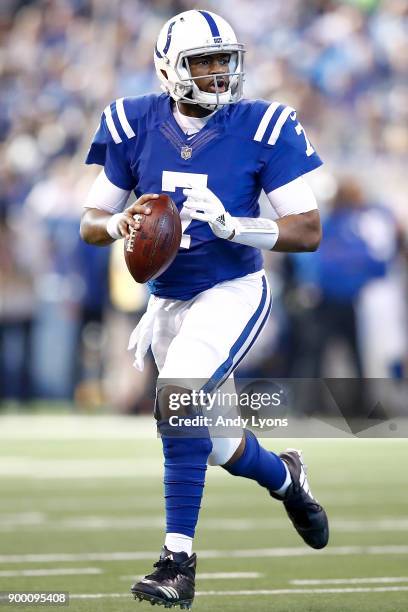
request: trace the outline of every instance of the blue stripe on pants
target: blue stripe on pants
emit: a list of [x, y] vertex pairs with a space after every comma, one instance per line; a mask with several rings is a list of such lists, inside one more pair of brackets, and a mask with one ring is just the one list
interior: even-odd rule
[[211, 393], [227, 378], [233, 368], [237, 366], [253, 345], [267, 320], [271, 309], [271, 304], [270, 302], [266, 313], [254, 337], [244, 352], [234, 364], [235, 358], [247, 340], [257, 323], [264, 309], [267, 299], [267, 282], [265, 276], [262, 279], [263, 289], [260, 303], [257, 309], [232, 347], [227, 358], [216, 370], [202, 389], [205, 393]]

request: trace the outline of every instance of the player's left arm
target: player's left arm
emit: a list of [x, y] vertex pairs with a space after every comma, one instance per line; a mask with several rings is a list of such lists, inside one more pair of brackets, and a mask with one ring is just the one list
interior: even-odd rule
[[289, 183], [267, 194], [275, 216], [275, 221], [278, 227], [278, 238], [272, 250], [283, 252], [304, 252], [317, 250], [321, 240], [322, 232], [320, 216], [316, 199], [312, 190], [303, 177], [299, 177]]
[[276, 221], [279, 231], [278, 238], [272, 250], [282, 252], [307, 252], [316, 251], [320, 243], [322, 235], [320, 217], [318, 209], [303, 213], [290, 215]]
[[309, 186], [301, 177], [267, 194], [278, 219], [274, 220], [265, 217], [257, 218], [233, 217], [225, 209], [222, 203], [213, 192], [207, 188], [183, 190], [187, 198], [184, 205], [190, 212], [191, 218], [208, 222], [212, 230], [217, 237], [260, 249], [287, 252], [315, 251], [320, 243], [321, 235], [321, 227], [320, 218], [315, 197]]
[[272, 250], [282, 252], [305, 252], [316, 251], [320, 243], [322, 234], [320, 216], [316, 199], [312, 190], [302, 176], [268, 193], [268, 198], [274, 213], [274, 219], [268, 218], [235, 218], [236, 231], [231, 239], [232, 241], [266, 250]]
[[321, 239], [321, 225], [316, 200], [303, 175], [320, 166], [322, 162], [307, 137], [304, 128], [298, 121], [296, 111], [290, 107], [279, 106], [276, 113], [270, 113], [273, 122], [271, 134], [266, 130], [266, 123], [262, 126], [267, 110], [256, 132], [254, 140], [259, 142], [261, 147], [259, 160], [260, 168], [258, 176], [260, 184], [269, 198], [277, 219], [232, 217], [217, 196], [208, 189], [184, 189], [187, 200], [184, 205], [190, 212], [192, 218], [208, 222], [215, 236], [260, 249], [289, 252], [316, 251]]
[[322, 236], [322, 231], [319, 212], [318, 210], [310, 210], [309, 212], [292, 215], [277, 220], [276, 223], [279, 229], [279, 233], [278, 238], [272, 250], [284, 253], [302, 253], [310, 251], [316, 251], [319, 246]]

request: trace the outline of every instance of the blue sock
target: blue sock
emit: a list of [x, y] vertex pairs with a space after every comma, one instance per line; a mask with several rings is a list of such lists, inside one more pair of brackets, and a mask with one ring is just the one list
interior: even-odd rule
[[245, 430], [246, 443], [244, 451], [239, 459], [229, 466], [225, 467], [228, 472], [235, 476], [240, 476], [255, 480], [262, 486], [270, 490], [275, 491], [282, 487], [286, 479], [287, 473], [286, 468], [281, 458], [277, 455], [263, 448], [259, 443], [255, 435], [250, 430]]
[[[162, 421], [157, 424], [162, 437], [163, 451], [165, 460], [164, 467], [164, 483], [166, 514], [166, 532], [183, 534], [193, 538], [197, 522], [203, 493], [208, 457], [212, 449], [212, 444], [207, 428], [202, 428], [202, 437], [186, 437], [189, 433], [188, 428], [178, 428], [178, 436], [174, 437], [174, 428], [169, 428], [173, 432], [173, 436], [166, 436], [169, 426], [168, 421]], [[201, 435], [198, 428], [194, 428], [194, 436]]]

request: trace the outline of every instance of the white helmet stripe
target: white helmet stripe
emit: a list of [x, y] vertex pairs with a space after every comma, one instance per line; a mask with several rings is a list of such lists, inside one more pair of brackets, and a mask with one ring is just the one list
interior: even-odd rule
[[126, 116], [124, 106], [124, 101], [123, 103], [124, 98], [119, 98], [121, 99], [116, 100], [116, 108], [119, 120], [122, 128], [129, 139], [135, 136], [135, 133], [129, 123]]
[[272, 102], [268, 107], [264, 114], [256, 132], [254, 138], [255, 141], [261, 142], [264, 136], [271, 119], [274, 114], [279, 106], [279, 102]]
[[118, 144], [122, 142], [122, 140], [117, 130], [112, 117], [112, 113], [109, 105], [105, 108], [104, 112], [108, 129], [115, 143]]
[[267, 144], [273, 145], [277, 142], [282, 128], [287, 119], [291, 113], [296, 112], [292, 107], [287, 107], [283, 109], [273, 129], [270, 137]]

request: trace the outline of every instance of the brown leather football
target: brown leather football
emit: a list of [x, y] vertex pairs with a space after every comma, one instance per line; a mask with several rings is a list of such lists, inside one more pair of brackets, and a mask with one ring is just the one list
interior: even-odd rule
[[144, 283], [159, 276], [170, 266], [177, 254], [181, 241], [182, 231], [179, 213], [172, 199], [167, 194], [160, 194], [159, 198], [150, 201], [146, 203], [151, 209], [151, 215], [139, 215], [138, 219], [141, 226], [139, 230], [130, 229], [130, 238], [125, 240], [124, 247], [125, 260], [129, 271], [133, 278], [139, 283]]

